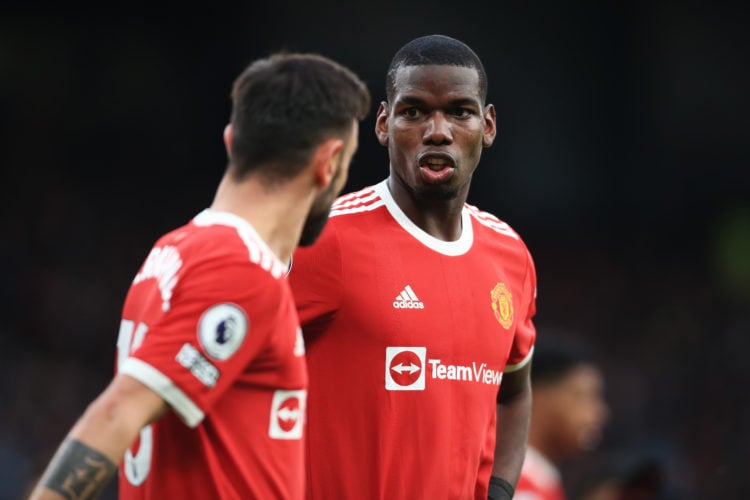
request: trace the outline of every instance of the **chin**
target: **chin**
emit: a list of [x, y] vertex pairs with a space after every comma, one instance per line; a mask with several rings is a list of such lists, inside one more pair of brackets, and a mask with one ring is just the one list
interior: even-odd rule
[[583, 434], [579, 437], [578, 441], [578, 445], [581, 450], [586, 451], [591, 451], [598, 447], [601, 441], [602, 435], [601, 431], [592, 431]]
[[449, 200], [457, 198], [459, 195], [459, 189], [448, 184], [424, 184], [426, 185], [418, 186], [415, 190], [415, 196], [420, 199], [436, 200]]

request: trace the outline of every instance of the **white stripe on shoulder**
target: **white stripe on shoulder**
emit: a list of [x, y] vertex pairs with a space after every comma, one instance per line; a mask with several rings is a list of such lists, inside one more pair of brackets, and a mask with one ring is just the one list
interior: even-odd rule
[[467, 204], [464, 205], [468, 210], [470, 214], [476, 221], [498, 233], [511, 237], [517, 240], [520, 240], [519, 235], [506, 223], [502, 221], [492, 214], [481, 210], [474, 206]]
[[367, 199], [375, 191], [373, 186], [369, 186], [358, 191], [356, 191], [339, 196], [334, 202], [334, 206], [336, 206], [343, 203], [347, 203], [353, 200], [362, 199]]
[[204, 418], [204, 412], [178, 387], [165, 375], [151, 365], [137, 358], [129, 357], [125, 361], [117, 372], [126, 374], [136, 379], [154, 391], [165, 400], [188, 426], [192, 428], [196, 427]]
[[384, 203], [382, 200], [378, 200], [377, 202], [367, 205], [348, 208], [336, 209], [332, 210], [329, 215], [331, 217], [369, 211], [374, 210], [384, 205]]
[[278, 258], [258, 234], [251, 224], [244, 219], [232, 213], [215, 211], [210, 209], [205, 209], [192, 220], [197, 226], [223, 225], [233, 227], [248, 250], [250, 261], [258, 265], [270, 273], [276, 280], [285, 274], [288, 265], [281, 262]]
[[372, 186], [356, 192], [350, 193], [338, 198], [333, 205], [329, 215], [331, 217], [374, 210], [384, 205], [384, 202]]

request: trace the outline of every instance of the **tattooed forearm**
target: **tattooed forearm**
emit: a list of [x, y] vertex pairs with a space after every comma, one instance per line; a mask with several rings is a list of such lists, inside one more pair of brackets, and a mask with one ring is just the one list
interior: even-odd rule
[[63, 443], [53, 459], [41, 480], [42, 485], [62, 495], [69, 500], [76, 500], [93, 499], [100, 495], [118, 468], [111, 460], [101, 453], [74, 439], [67, 439]]

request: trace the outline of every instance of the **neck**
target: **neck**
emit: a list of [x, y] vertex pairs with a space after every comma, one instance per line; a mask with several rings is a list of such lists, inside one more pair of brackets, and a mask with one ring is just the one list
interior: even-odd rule
[[314, 195], [309, 189], [305, 193], [299, 180], [294, 180], [270, 187], [253, 176], [239, 182], [232, 179], [229, 173], [225, 173], [220, 183], [210, 209], [232, 213], [248, 221], [281, 262], [288, 262], [298, 243], [308, 211], [313, 201]]
[[468, 184], [460, 188], [454, 193], [437, 193], [419, 192], [407, 186], [392, 174], [387, 181], [387, 186], [395, 201], [407, 217], [417, 226], [431, 236], [444, 241], [455, 241], [459, 239], [462, 233], [462, 211], [468, 192]]

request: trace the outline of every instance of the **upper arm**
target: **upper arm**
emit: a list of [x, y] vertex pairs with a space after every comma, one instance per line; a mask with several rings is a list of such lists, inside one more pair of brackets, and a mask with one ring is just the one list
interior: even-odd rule
[[125, 374], [119, 374], [112, 381], [105, 391], [97, 397], [71, 431], [70, 437], [77, 439], [98, 450], [112, 459], [114, 463], [119, 463], [124, 453], [144, 426], [157, 419], [167, 411], [168, 407], [164, 400], [152, 390], [137, 380]]
[[167, 411], [168, 405], [161, 396], [138, 380], [126, 374], [118, 374], [103, 394], [112, 404], [140, 426], [139, 428], [151, 423]]
[[502, 383], [498, 395], [498, 403], [502, 404], [521, 394], [531, 391], [530, 377], [531, 364], [529, 361], [517, 370], [503, 373]]

